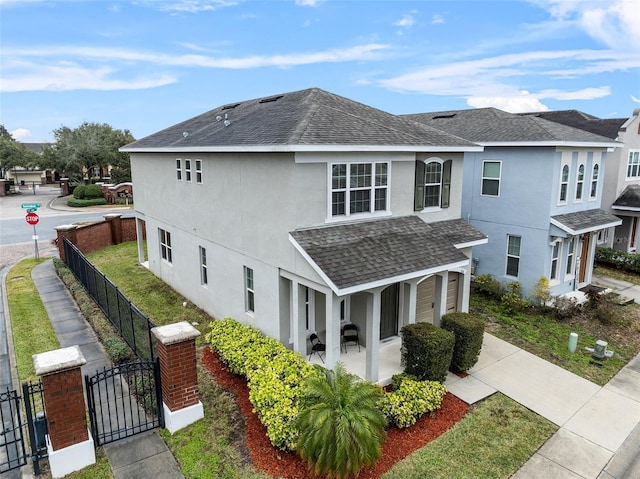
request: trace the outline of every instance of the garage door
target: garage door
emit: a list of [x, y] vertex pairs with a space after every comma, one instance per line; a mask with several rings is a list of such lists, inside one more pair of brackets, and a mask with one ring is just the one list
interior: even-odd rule
[[416, 322], [424, 322], [433, 323], [433, 319], [435, 296], [434, 298], [435, 290], [435, 276], [431, 276], [417, 285], [416, 312]]
[[448, 275], [447, 294], [447, 304], [446, 313], [450, 313], [458, 311], [458, 293], [459, 289], [460, 273], [451, 273], [451, 271]]

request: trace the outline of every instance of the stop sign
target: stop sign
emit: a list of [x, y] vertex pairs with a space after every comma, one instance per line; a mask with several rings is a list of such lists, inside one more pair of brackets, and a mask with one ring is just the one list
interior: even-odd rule
[[39, 221], [39, 216], [35, 213], [31, 212], [26, 215], [26, 222], [31, 225], [36, 225]]

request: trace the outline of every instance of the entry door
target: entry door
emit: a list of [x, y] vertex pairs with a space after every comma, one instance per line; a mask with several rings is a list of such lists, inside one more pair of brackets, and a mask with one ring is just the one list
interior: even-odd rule
[[435, 297], [435, 276], [431, 276], [417, 285], [416, 314], [416, 322], [427, 322], [433, 324]]
[[632, 217], [631, 232], [630, 230], [631, 236], [629, 247], [629, 251], [632, 252], [636, 252], [636, 238], [638, 223], [638, 217]]
[[459, 273], [454, 273], [450, 272], [448, 275], [447, 294], [447, 303], [446, 314], [456, 312], [458, 309], [458, 302], [459, 280]]
[[580, 259], [579, 273], [578, 282], [581, 283], [585, 282], [587, 264], [588, 262], [588, 255], [590, 239], [591, 235], [587, 233], [582, 236], [582, 241]]
[[381, 294], [381, 306], [380, 329], [380, 339], [384, 339], [398, 334], [398, 318], [399, 296], [399, 289], [398, 284], [394, 284], [383, 290]]

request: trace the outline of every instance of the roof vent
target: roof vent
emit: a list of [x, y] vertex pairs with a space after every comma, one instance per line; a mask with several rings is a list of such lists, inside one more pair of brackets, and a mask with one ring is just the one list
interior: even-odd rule
[[233, 104], [227, 105], [222, 107], [221, 110], [228, 110], [233, 109], [240, 105], [242, 103], [235, 103], [237, 104]]
[[432, 119], [446, 119], [455, 117], [457, 115], [454, 113], [452, 114], [446, 114], [434, 116]]
[[183, 137], [186, 138], [189, 136], [189, 133], [186, 131], [185, 130], [182, 134]]
[[265, 103], [274, 102], [278, 100], [283, 97], [283, 95], [279, 95], [277, 96], [266, 98], [262, 98], [264, 99], [259, 100], [259, 103]]

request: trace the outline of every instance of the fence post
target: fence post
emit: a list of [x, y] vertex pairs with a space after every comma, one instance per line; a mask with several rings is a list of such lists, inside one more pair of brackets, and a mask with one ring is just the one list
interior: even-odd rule
[[96, 462], [94, 444], [87, 427], [86, 412], [81, 367], [86, 361], [79, 347], [75, 346], [33, 355], [33, 360], [36, 374], [42, 377], [44, 399], [48, 429], [47, 440], [47, 447], [52, 478], [59, 478]]
[[153, 328], [152, 332], [156, 338], [157, 354], [160, 364], [161, 386], [165, 426], [171, 434], [204, 417], [203, 405], [199, 399], [199, 395], [197, 377], [195, 339], [201, 333], [187, 322], [182, 322]]
[[54, 227], [57, 233], [57, 243], [58, 251], [60, 259], [66, 263], [64, 247], [64, 238], [67, 238], [73, 245], [77, 244], [77, 225], [62, 225]]

